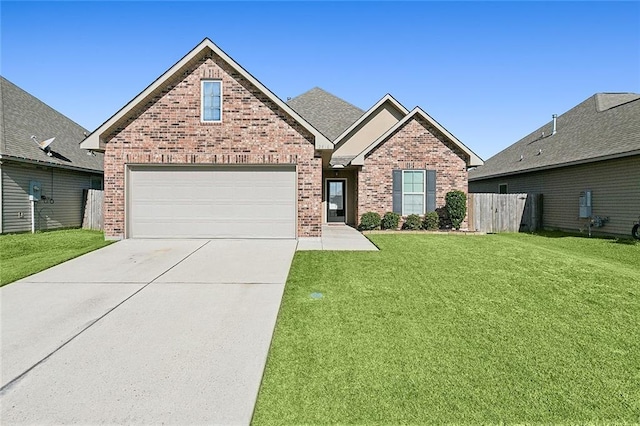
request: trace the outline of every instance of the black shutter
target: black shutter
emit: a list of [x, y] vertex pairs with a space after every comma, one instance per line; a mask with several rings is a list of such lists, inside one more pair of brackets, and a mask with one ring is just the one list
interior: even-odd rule
[[392, 170], [392, 182], [393, 180], [392, 189], [392, 196], [393, 212], [395, 213], [402, 214], [402, 170]]
[[428, 212], [435, 211], [436, 207], [436, 170], [426, 170], [426, 211]]

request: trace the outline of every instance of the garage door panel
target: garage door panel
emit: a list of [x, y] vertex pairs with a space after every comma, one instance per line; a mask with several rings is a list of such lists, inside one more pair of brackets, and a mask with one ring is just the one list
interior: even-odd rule
[[130, 169], [128, 188], [128, 236], [135, 238], [295, 238], [296, 206], [296, 176], [294, 167], [278, 167], [210, 168], [183, 166], [169, 167], [151, 167], [135, 166]]

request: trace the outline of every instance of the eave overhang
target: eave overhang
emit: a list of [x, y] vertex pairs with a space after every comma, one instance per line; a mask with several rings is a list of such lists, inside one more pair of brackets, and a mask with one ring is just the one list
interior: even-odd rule
[[202, 57], [211, 51], [237, 71], [252, 84], [261, 91], [272, 101], [289, 115], [314, 137], [314, 145], [316, 150], [330, 150], [334, 149], [334, 144], [253, 76], [210, 40], [206, 37], [205, 39], [128, 103], [81, 142], [80, 147], [89, 150], [104, 152], [107, 138], [120, 127], [124, 126], [130, 117], [146, 105], [146, 103], [165, 87], [166, 83], [181, 73], [185, 69], [192, 65]]
[[420, 108], [416, 107], [408, 114], [366, 148], [351, 161], [351, 165], [362, 166], [364, 165], [366, 155], [386, 140], [390, 136], [410, 120], [417, 116], [421, 117], [440, 132], [469, 157], [466, 161], [468, 167], [480, 166], [484, 164], [483, 160], [478, 156], [446, 129]]

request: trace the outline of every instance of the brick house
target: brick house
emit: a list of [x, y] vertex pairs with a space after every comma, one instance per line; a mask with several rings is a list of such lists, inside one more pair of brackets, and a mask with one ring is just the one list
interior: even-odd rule
[[190, 52], [83, 141], [82, 148], [104, 153], [105, 189], [105, 234], [107, 238], [315, 238], [321, 235], [323, 222], [340, 222], [355, 225], [360, 215], [366, 211], [410, 213], [424, 213], [443, 205], [446, 192], [452, 189], [467, 191], [467, 168], [482, 164], [482, 160], [421, 109], [408, 110], [388, 94], [366, 112], [318, 88], [285, 102], [281, 100], [213, 43], [206, 38]]

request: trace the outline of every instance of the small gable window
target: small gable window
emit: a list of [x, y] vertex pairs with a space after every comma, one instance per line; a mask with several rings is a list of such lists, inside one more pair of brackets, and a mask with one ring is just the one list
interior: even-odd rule
[[505, 182], [504, 184], [499, 184], [499, 194], [507, 194], [508, 192], [508, 186]]
[[435, 211], [436, 179], [436, 174], [435, 170], [393, 170], [393, 211], [404, 216], [412, 214], [424, 215], [427, 212]]
[[203, 80], [201, 83], [201, 120], [204, 122], [217, 122], [221, 121], [222, 87], [221, 89], [222, 82], [218, 80]]

